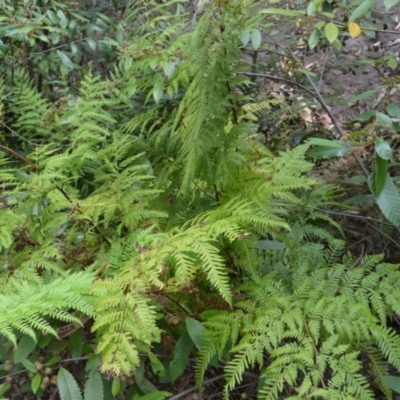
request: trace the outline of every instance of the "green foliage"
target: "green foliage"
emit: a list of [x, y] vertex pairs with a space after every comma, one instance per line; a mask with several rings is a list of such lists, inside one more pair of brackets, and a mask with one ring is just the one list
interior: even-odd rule
[[[319, 207], [335, 204], [335, 190], [330, 186], [317, 187], [307, 155], [317, 159], [350, 154], [360, 142], [319, 139], [275, 151], [262, 144], [257, 134], [260, 115], [267, 113], [279, 120], [286, 110], [282, 98], [260, 99], [254, 95], [254, 81], [244, 74], [247, 62], [242, 49], [251, 41], [253, 50], [264, 49], [260, 23], [271, 18], [304, 15], [296, 10], [261, 9], [250, 0], [206, 2], [193, 19], [179, 1], [155, 2], [105, 2], [64, 3], [31, 0], [28, 5], [4, 3], [5, 14], [0, 31], [0, 55], [11, 69], [0, 69], [4, 78], [0, 94], [3, 126], [0, 147], [0, 351], [2, 375], [27, 374], [29, 383], [19, 394], [31, 391], [44, 399], [48, 386], [57, 383], [60, 399], [99, 399], [114, 397], [161, 399], [169, 395], [149, 379], [150, 374], [162, 384], [171, 385], [186, 369], [191, 355], [199, 355], [198, 382], [217, 357], [226, 362], [226, 398], [247, 369], [260, 368], [260, 398], [277, 399], [285, 390], [292, 398], [373, 399], [372, 380], [390, 400], [392, 387], [386, 380], [393, 368], [400, 370], [400, 340], [388, 323], [400, 310], [398, 266], [382, 263], [381, 256], [365, 256], [357, 265], [334, 235], [342, 228]], [[371, 178], [371, 189], [388, 219], [394, 223], [395, 188], [387, 188], [393, 181], [386, 177], [391, 150], [386, 141], [376, 141], [377, 163]], [[332, 21], [324, 27], [324, 35], [334, 46], [342, 34]], [[86, 367], [78, 371], [67, 368], [75, 361], [84, 361]], [[377, 120], [385, 124], [385, 118], [375, 113]], [[365, 372], [365, 359], [371, 370]]]
[[380, 257], [365, 257], [357, 267], [348, 253], [340, 260], [343, 247], [341, 242], [335, 241], [324, 252], [322, 246], [301, 244], [294, 252], [283, 251], [281, 265], [267, 263], [264, 274], [258, 282], [249, 282], [237, 289], [235, 309], [231, 312], [216, 312], [204, 322], [207, 329], [203, 335], [205, 343], [200, 353], [201, 363], [198, 370], [199, 380], [213, 355], [230, 359], [225, 368], [226, 376], [226, 393], [242, 380], [244, 370], [258, 366], [263, 369], [260, 379], [260, 397], [267, 399], [278, 399], [283, 392], [291, 393], [293, 399], [325, 398], [330, 399], [376, 399], [368, 381], [368, 372], [363, 370], [360, 360], [361, 355], [370, 359], [378, 384], [386, 394], [390, 392], [383, 378], [387, 373], [384, 359], [397, 368], [400, 366], [399, 337], [388, 325], [388, 319], [397, 314], [400, 294], [398, 266], [379, 263]]

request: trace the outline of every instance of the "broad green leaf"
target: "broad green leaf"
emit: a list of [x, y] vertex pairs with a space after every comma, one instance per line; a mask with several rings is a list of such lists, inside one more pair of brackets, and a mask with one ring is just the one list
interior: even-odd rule
[[3, 383], [5, 384], [0, 384], [0, 396], [1, 396], [5, 393], [10, 389], [11, 385], [10, 383]]
[[306, 11], [307, 15], [309, 16], [315, 13], [317, 10], [316, 6], [314, 1], [311, 1], [308, 5]]
[[377, 111], [375, 115], [376, 115], [376, 119], [379, 123], [380, 125], [386, 129], [394, 130], [393, 129], [393, 124], [391, 118], [385, 114], [382, 113]]
[[375, 196], [379, 196], [382, 191], [384, 187], [387, 175], [388, 169], [388, 162], [387, 160], [382, 158], [378, 155], [376, 156], [375, 165], [375, 173], [373, 174], [373, 178], [374, 192]]
[[273, 14], [285, 16], [293, 16], [297, 17], [302, 16], [304, 17], [305, 14], [297, 11], [291, 10], [282, 9], [272, 8], [268, 8], [260, 11], [261, 14]]
[[95, 51], [96, 49], [97, 44], [96, 43], [93, 39], [89, 38], [86, 39], [86, 40], [88, 44], [91, 49], [91, 50]]
[[19, 341], [16, 349], [14, 355], [14, 362], [17, 363], [21, 362], [22, 359], [26, 359], [31, 353], [34, 349], [36, 345], [36, 343], [32, 337], [27, 335], [23, 335]]
[[400, 118], [400, 107], [392, 103], [387, 105], [386, 110], [390, 116], [396, 118]]
[[138, 381], [137, 379], [136, 384], [142, 392], [146, 394], [150, 394], [154, 393], [158, 391], [156, 386], [149, 380], [148, 380], [144, 375], [140, 381]]
[[324, 30], [326, 37], [330, 43], [331, 43], [337, 39], [339, 31], [337, 25], [331, 22], [329, 22], [329, 23], [325, 25]]
[[369, 182], [372, 193], [375, 195], [375, 199], [380, 209], [387, 219], [396, 226], [400, 226], [400, 196], [398, 190], [394, 184], [393, 180], [388, 174], [385, 181], [384, 186], [380, 194], [377, 197], [374, 192], [374, 172], [370, 177]]
[[156, 391], [158, 392], [150, 393], [140, 397], [139, 400], [162, 400], [166, 398], [164, 397], [171, 396], [171, 393], [163, 391]]
[[310, 36], [308, 40], [308, 45], [311, 50], [315, 48], [318, 44], [320, 37], [320, 32], [318, 29], [314, 29]]
[[392, 157], [392, 150], [389, 143], [378, 137], [376, 137], [375, 142], [375, 149], [377, 153], [382, 159], [386, 160], [390, 160]]
[[323, 146], [327, 147], [338, 148], [347, 148], [353, 146], [353, 142], [346, 142], [338, 140], [331, 140], [320, 138], [311, 138], [308, 143], [311, 145]]
[[28, 371], [36, 373], [37, 371], [37, 369], [34, 364], [30, 361], [26, 359], [22, 359], [21, 362], [21, 363]]
[[397, 68], [398, 64], [398, 63], [395, 57], [391, 56], [389, 56], [387, 60], [387, 64], [390, 69], [395, 70]]
[[333, 48], [339, 51], [341, 50], [343, 46], [341, 41], [339, 39], [335, 39], [332, 43]]
[[256, 50], [260, 47], [262, 41], [262, 37], [261, 32], [257, 29], [253, 29], [251, 37], [252, 45], [255, 51]]
[[349, 148], [336, 148], [320, 146], [318, 146], [313, 149], [307, 152], [307, 156], [308, 156], [315, 159], [327, 159], [337, 157], [346, 157], [350, 155], [351, 153], [351, 149]]
[[93, 354], [89, 359], [86, 364], [86, 370], [90, 371], [91, 370], [97, 370], [99, 367], [101, 363], [101, 359], [100, 355], [96, 354]]
[[398, 4], [399, 0], [384, 0], [384, 4], [387, 12], [391, 7], [392, 7], [397, 4]]
[[354, 21], [363, 15], [370, 9], [371, 9], [374, 4], [375, 4], [377, 0], [366, 0], [355, 9], [352, 13], [349, 19], [349, 22], [353, 22]]
[[101, 376], [99, 372], [94, 370], [90, 370], [87, 379], [85, 383], [84, 396], [84, 400], [103, 400], [104, 396], [103, 382]]
[[193, 342], [187, 332], [184, 332], [179, 338], [175, 345], [172, 353], [173, 355], [173, 359], [169, 366], [169, 372], [172, 383], [183, 373], [187, 366], [189, 361], [189, 355], [192, 350], [193, 346]]
[[111, 392], [114, 397], [119, 393], [121, 387], [121, 383], [119, 379], [115, 378], [114, 378], [112, 382]]
[[398, 393], [400, 393], [400, 377], [394, 376], [383, 376], [382, 379], [383, 381], [389, 388], [390, 389]]
[[71, 60], [64, 52], [57, 50], [57, 53], [58, 55], [61, 59], [64, 65], [70, 69], [73, 69], [75, 66], [72, 62]]
[[67, 370], [61, 367], [58, 374], [57, 384], [61, 400], [82, 400], [82, 396], [78, 385], [71, 373]]
[[68, 347], [71, 355], [73, 358], [77, 358], [81, 356], [82, 355], [83, 341], [83, 331], [80, 329], [71, 334], [69, 341]]
[[165, 63], [163, 69], [166, 76], [169, 80], [173, 76], [175, 69], [175, 64], [173, 61], [169, 61]]
[[186, 325], [187, 331], [193, 342], [200, 351], [203, 347], [205, 343], [204, 339], [200, 336], [201, 332], [205, 331], [206, 329], [201, 323], [196, 320], [192, 318], [188, 317], [187, 319], [186, 317]]
[[245, 46], [249, 43], [250, 39], [251, 36], [249, 31], [248, 31], [244, 33], [243, 33], [241, 37], [240, 36], [241, 43], [242, 41], [243, 46]]
[[33, 393], [36, 393], [40, 386], [42, 379], [41, 375], [40, 374], [36, 374], [31, 381], [31, 388]]
[[149, 351], [148, 354], [147, 352], [150, 362], [153, 373], [161, 376], [160, 372], [161, 373], [163, 373], [165, 370], [164, 366], [161, 362], [156, 356], [155, 354]]
[[63, 11], [59, 9], [57, 12], [57, 16], [59, 17], [60, 21], [60, 25], [64, 30], [68, 25], [68, 20]]
[[50, 360], [46, 362], [47, 367], [48, 366], [51, 366], [57, 363], [61, 360], [61, 357], [59, 356], [57, 356], [50, 359]]

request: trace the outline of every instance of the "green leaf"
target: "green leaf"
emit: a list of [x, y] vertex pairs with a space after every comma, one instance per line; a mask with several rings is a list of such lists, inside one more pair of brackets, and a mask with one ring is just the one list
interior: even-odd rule
[[273, 14], [285, 16], [296, 16], [296, 17], [300, 16], [304, 16], [306, 14], [297, 11], [291, 10], [282, 9], [272, 8], [268, 8], [260, 11], [261, 14]]
[[370, 177], [369, 182], [371, 190], [380, 209], [387, 219], [396, 226], [400, 226], [400, 196], [396, 187], [391, 177], [387, 174], [383, 189], [379, 195], [375, 195], [374, 190], [375, 187], [374, 182], [375, 178], [373, 173]]
[[59, 356], [57, 356], [52, 358], [47, 362], [46, 363], [47, 366], [51, 366], [57, 363], [61, 360], [61, 357]]
[[387, 63], [388, 67], [392, 69], [393, 70], [397, 69], [398, 63], [395, 57], [391, 56], [389, 58], [388, 56]]
[[384, 0], [384, 4], [387, 12], [391, 7], [392, 7], [397, 4], [398, 4], [399, 0]]
[[58, 55], [61, 59], [64, 65], [70, 69], [73, 69], [75, 66], [72, 62], [71, 60], [64, 52], [57, 50], [57, 53]]
[[84, 400], [103, 400], [104, 396], [103, 382], [101, 376], [99, 372], [94, 370], [90, 370], [85, 384], [84, 395]]
[[331, 22], [330, 22], [325, 26], [324, 30], [326, 37], [330, 43], [334, 42], [337, 39], [339, 31], [337, 25]]
[[96, 354], [93, 354], [89, 359], [86, 364], [86, 370], [90, 371], [91, 370], [97, 370], [99, 367], [101, 363], [101, 359], [100, 355]]
[[121, 387], [121, 383], [119, 379], [115, 378], [114, 378], [112, 382], [112, 386], [111, 391], [113, 396], [116, 397], [119, 392]]
[[396, 118], [400, 118], [400, 107], [396, 105], [391, 103], [392, 104], [388, 104], [386, 108], [387, 113], [392, 117]]
[[21, 362], [21, 363], [28, 371], [36, 373], [37, 371], [37, 369], [34, 364], [30, 361], [26, 359], [22, 359]]
[[26, 359], [31, 353], [35, 347], [36, 343], [32, 337], [27, 335], [23, 335], [18, 343], [17, 347], [14, 354], [14, 362], [17, 363], [21, 362], [22, 359]]
[[166, 76], [169, 80], [173, 76], [175, 69], [175, 64], [173, 61], [169, 61], [165, 63], [163, 69]]
[[93, 39], [89, 38], [86, 39], [86, 40], [88, 44], [91, 49], [91, 50], [95, 51], [96, 49], [96, 43]]
[[156, 392], [150, 393], [140, 397], [139, 400], [162, 400], [166, 398], [164, 397], [171, 396], [171, 393], [164, 391], [158, 391]]
[[366, 13], [376, 2], [376, 0], [366, 0], [355, 9], [352, 13], [348, 21], [349, 22], [355, 21], [357, 19]]
[[261, 32], [257, 29], [253, 29], [251, 37], [252, 45], [255, 51], [256, 50], [260, 47], [262, 41], [262, 37]]
[[152, 370], [154, 374], [156, 374], [160, 375], [160, 373], [164, 372], [165, 369], [163, 364], [161, 362], [155, 355], [155, 354], [149, 351], [147, 354], [148, 354]]
[[388, 162], [387, 160], [382, 158], [378, 155], [376, 156], [375, 165], [375, 173], [373, 174], [373, 178], [374, 192], [375, 196], [379, 196], [381, 193], [384, 187], [387, 176], [388, 168]]
[[375, 115], [376, 116], [376, 120], [378, 121], [380, 125], [386, 129], [394, 130], [393, 129], [393, 124], [391, 118], [385, 114], [382, 113], [377, 111]]
[[337, 157], [346, 157], [350, 155], [351, 153], [351, 149], [342, 147], [343, 148], [335, 148], [322, 146], [318, 146], [313, 149], [307, 152], [307, 156], [308, 156], [315, 159], [327, 159]]
[[377, 153], [382, 159], [386, 160], [390, 160], [392, 157], [392, 151], [389, 143], [378, 137], [376, 137], [375, 142], [375, 149]]
[[1, 396], [5, 393], [11, 388], [11, 384], [10, 383], [6, 383], [4, 384], [0, 384], [0, 396]]
[[71, 334], [68, 345], [70, 353], [72, 358], [77, 358], [81, 356], [82, 355], [83, 341], [83, 331], [80, 329]]
[[400, 377], [392, 376], [383, 376], [382, 379], [384, 383], [388, 386], [388, 388], [398, 393], [400, 393]]
[[185, 370], [188, 364], [189, 360], [189, 355], [192, 350], [193, 346], [193, 342], [190, 337], [186, 330], [179, 338], [172, 352], [173, 356], [173, 360], [171, 362], [169, 366], [169, 373], [173, 383]]
[[250, 40], [250, 32], [248, 31], [246, 32], [245, 32], [241, 35], [240, 39], [244, 47], [245, 46], [246, 46]]
[[187, 316], [186, 321], [186, 325], [187, 331], [196, 347], [200, 350], [202, 349], [205, 343], [205, 340], [201, 337], [200, 333], [206, 330], [206, 329], [201, 323], [194, 319]]
[[59, 17], [60, 21], [60, 25], [64, 30], [68, 25], [68, 20], [63, 11], [62, 10], [58, 10], [57, 13], [58, 18]]
[[71, 373], [67, 370], [61, 367], [58, 374], [57, 384], [61, 400], [82, 400], [82, 396], [78, 385]]
[[42, 379], [42, 378], [40, 374], [36, 374], [31, 381], [31, 386], [32, 392], [36, 394], [36, 393], [40, 386]]
[[343, 104], [347, 104], [351, 103], [364, 99], [373, 95], [379, 92], [380, 92], [381, 89], [375, 89], [373, 90], [367, 91], [362, 93], [358, 95], [356, 95], [350, 98], [345, 100], [342, 100], [338, 103]]
[[310, 36], [308, 40], [308, 45], [311, 50], [315, 48], [318, 44], [320, 37], [320, 32], [318, 29], [314, 29]]

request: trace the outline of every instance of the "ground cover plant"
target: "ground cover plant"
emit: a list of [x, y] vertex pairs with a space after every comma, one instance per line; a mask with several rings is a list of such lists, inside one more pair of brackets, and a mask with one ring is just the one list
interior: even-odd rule
[[[396, 175], [397, 105], [389, 103], [358, 116], [345, 127], [340, 124], [316, 85], [316, 71], [308, 70], [289, 43], [282, 44], [270, 39], [283, 26], [308, 23], [312, 28], [292, 38], [306, 37], [309, 49], [331, 43], [339, 58], [344, 40], [381, 29], [371, 23], [374, 1], [333, 4], [316, 1], [279, 8], [248, 0], [188, 2], [174, 0], [162, 2], [66, 2], [30, 0], [22, 2], [0, 1], [1, 107], [0, 158], [0, 394], [1, 398], [77, 399], [177, 399], [213, 384], [209, 392], [217, 398], [256, 397], [263, 399], [392, 399], [400, 389], [400, 340], [398, 322], [400, 311], [400, 275], [397, 244], [400, 215]], [[368, 252], [353, 238], [360, 234], [348, 235], [351, 217], [371, 223], [383, 245]], [[353, 160], [351, 172], [341, 175], [333, 159]], [[266, 90], [265, 80], [286, 83], [285, 92]], [[336, 182], [318, 171], [327, 166], [338, 175]], [[329, 119], [331, 127], [315, 122], [318, 111]], [[395, 54], [382, 59], [391, 67], [397, 67]], [[371, 96], [371, 92], [359, 94], [355, 102]], [[383, 84], [398, 88], [393, 79]]]

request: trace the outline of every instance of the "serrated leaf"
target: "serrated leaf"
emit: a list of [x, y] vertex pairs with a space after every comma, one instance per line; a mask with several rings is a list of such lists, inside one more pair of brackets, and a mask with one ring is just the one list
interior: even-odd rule
[[348, 26], [348, 29], [351, 37], [354, 38], [358, 37], [361, 33], [361, 29], [359, 25], [358, 24], [354, 22], [350, 22]]
[[90, 370], [85, 384], [84, 395], [84, 400], [103, 400], [104, 396], [104, 392], [103, 383], [101, 376], [99, 372], [94, 370]]
[[387, 160], [382, 158], [378, 155], [376, 156], [375, 165], [375, 173], [371, 176], [373, 176], [373, 181], [372, 183], [374, 187], [374, 192], [375, 196], [379, 196], [381, 193], [384, 187], [387, 175], [388, 169], [388, 162]]
[[308, 45], [311, 50], [315, 48], [318, 44], [320, 37], [320, 32], [318, 29], [314, 29], [310, 36], [308, 40]]
[[40, 374], [36, 374], [33, 378], [31, 382], [31, 386], [32, 392], [36, 394], [36, 393], [40, 386], [42, 379], [41, 375]]
[[169, 373], [173, 383], [185, 370], [188, 364], [189, 360], [189, 355], [192, 350], [193, 346], [193, 342], [187, 332], [184, 332], [179, 338], [172, 352], [173, 356], [173, 360], [171, 362], [169, 366]]
[[204, 346], [205, 342], [205, 341], [201, 335], [201, 332], [205, 331], [206, 329], [201, 323], [196, 320], [192, 318], [188, 317], [187, 319], [186, 317], [186, 325], [187, 331], [189, 335], [193, 342], [200, 351]]
[[82, 355], [83, 341], [83, 331], [80, 329], [71, 334], [68, 345], [69, 350], [72, 357], [73, 358], [77, 358], [81, 356]]
[[390, 160], [392, 157], [392, 150], [389, 143], [378, 137], [376, 137], [375, 142], [375, 149], [377, 153], [382, 159], [386, 160]]
[[355, 9], [352, 13], [349, 19], [349, 22], [351, 22], [357, 19], [361, 16], [365, 14], [376, 2], [376, 0], [366, 0]]
[[400, 226], [400, 196], [396, 187], [391, 177], [387, 173], [384, 186], [380, 194], [377, 197], [374, 192], [374, 173], [370, 177], [369, 182], [371, 190], [380, 209], [387, 219], [396, 226]]
[[387, 12], [391, 7], [392, 7], [397, 4], [398, 4], [399, 0], [384, 0], [384, 4]]
[[331, 22], [329, 22], [329, 23], [325, 25], [324, 30], [326, 37], [330, 43], [331, 43], [337, 39], [339, 31], [337, 25]]
[[22, 359], [26, 359], [31, 353], [35, 347], [36, 343], [32, 337], [27, 335], [23, 335], [19, 341], [16, 349], [14, 355], [14, 362], [17, 363], [21, 362]]
[[82, 396], [78, 385], [71, 373], [67, 370], [61, 367], [58, 373], [57, 384], [61, 400], [82, 400]]
[[260, 47], [262, 41], [262, 37], [261, 32], [257, 29], [253, 29], [251, 37], [252, 45], [255, 51], [256, 50]]

